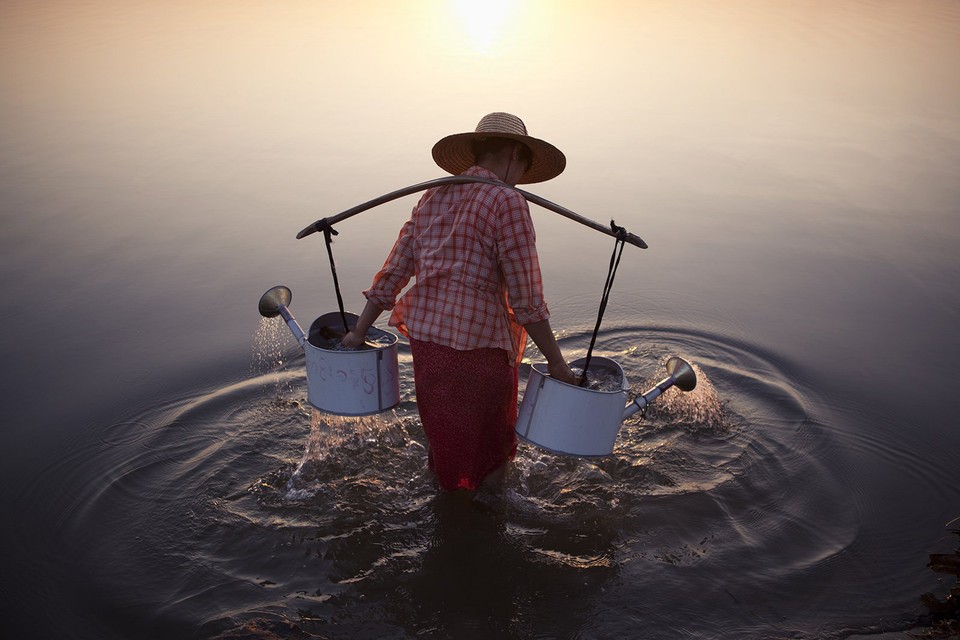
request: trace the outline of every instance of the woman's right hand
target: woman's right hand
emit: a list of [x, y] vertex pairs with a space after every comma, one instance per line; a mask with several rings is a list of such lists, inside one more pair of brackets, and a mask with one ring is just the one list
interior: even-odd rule
[[560, 381], [573, 385], [577, 385], [579, 381], [578, 380], [565, 360], [561, 360], [553, 362], [548, 362], [548, 372], [550, 376]]
[[550, 376], [566, 383], [576, 385], [578, 381], [564, 358], [554, 335], [548, 319], [545, 319], [524, 325], [528, 334], [533, 340], [547, 361]]

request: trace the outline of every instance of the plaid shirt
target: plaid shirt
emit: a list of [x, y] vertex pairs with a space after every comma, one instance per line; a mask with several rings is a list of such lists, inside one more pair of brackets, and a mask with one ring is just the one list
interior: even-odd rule
[[[549, 318], [535, 243], [535, 232], [526, 200], [512, 188], [483, 184], [441, 186], [425, 193], [402, 228], [392, 250], [370, 288], [363, 292], [367, 299], [385, 310], [394, 309], [389, 323], [406, 336], [463, 350], [482, 348], [506, 349], [514, 363], [520, 362], [526, 341], [523, 325]], [[474, 165], [462, 175], [498, 179], [496, 174]], [[413, 276], [416, 283], [397, 301], [397, 296]]]

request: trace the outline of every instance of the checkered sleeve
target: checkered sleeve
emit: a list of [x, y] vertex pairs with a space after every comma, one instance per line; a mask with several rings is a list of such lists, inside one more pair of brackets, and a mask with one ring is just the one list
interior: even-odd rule
[[502, 204], [497, 241], [498, 260], [505, 286], [509, 303], [513, 310], [518, 323], [524, 325], [549, 318], [549, 310], [544, 298], [542, 278], [535, 244], [536, 238], [534, 227], [526, 200], [515, 191], [503, 189], [501, 193], [504, 200]]
[[396, 304], [397, 297], [415, 273], [415, 261], [413, 228], [414, 224], [412, 217], [402, 227], [394, 246], [381, 269], [376, 275], [370, 288], [363, 292], [364, 296], [383, 310], [392, 310]]

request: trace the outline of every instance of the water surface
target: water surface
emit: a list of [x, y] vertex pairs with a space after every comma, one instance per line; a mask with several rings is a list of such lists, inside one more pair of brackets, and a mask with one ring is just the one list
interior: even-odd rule
[[[960, 437], [955, 427], [960, 218], [960, 10], [951, 0], [806, 2], [488, 2], [482, 15], [459, 3], [128, 3], [96, 2], [5, 2], [0, 10], [0, 173], [3, 412], [5, 549], [2, 628], [22, 637], [254, 637], [259, 628], [287, 637], [643, 637], [820, 638], [903, 629], [924, 613], [918, 596], [943, 587], [926, 567], [927, 554], [954, 548], [944, 524], [960, 514]], [[260, 320], [255, 305], [264, 290], [282, 282], [293, 290], [292, 310], [304, 324], [337, 306], [321, 240], [293, 238], [308, 223], [395, 189], [442, 175], [428, 154], [433, 142], [495, 110], [513, 111], [569, 156], [564, 175], [529, 190], [604, 224], [612, 218], [651, 245], [624, 253], [596, 351], [621, 363], [635, 392], [658, 380], [666, 357], [679, 354], [697, 364], [702, 386], [687, 398], [673, 394], [623, 427], [613, 457], [588, 460], [558, 457], [524, 444], [504, 490], [465, 510], [438, 497], [428, 476], [406, 345], [401, 347], [402, 401], [397, 410], [358, 422], [314, 415], [307, 405], [302, 355], [279, 323]], [[532, 207], [553, 324], [570, 359], [586, 355], [613, 240], [540, 208]], [[334, 249], [348, 308], [355, 308], [416, 198], [406, 198], [341, 223]]]

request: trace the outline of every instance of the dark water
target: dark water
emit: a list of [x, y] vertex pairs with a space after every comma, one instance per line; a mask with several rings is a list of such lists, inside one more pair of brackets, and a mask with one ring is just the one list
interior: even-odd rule
[[[471, 7], [439, 2], [332, 7], [322, 3], [113, 3], [7, 2], [0, 6], [0, 158], [3, 446], [1, 631], [4, 637], [140, 638], [283, 637], [841, 638], [908, 628], [924, 611], [918, 596], [946, 588], [926, 566], [927, 554], [955, 548], [945, 523], [960, 515], [960, 434], [955, 421], [960, 300], [960, 9], [955, 2], [674, 2], [506, 5], [500, 22], [461, 15]], [[497, 109], [515, 110], [570, 158], [563, 177], [529, 190], [602, 222], [612, 217], [651, 245], [625, 251], [595, 353], [620, 362], [635, 392], [654, 384], [671, 354], [695, 363], [701, 385], [685, 397], [674, 390], [623, 426], [613, 455], [599, 460], [558, 457], [524, 444], [503, 488], [466, 506], [437, 495], [427, 472], [406, 344], [401, 344], [402, 403], [393, 411], [359, 420], [314, 414], [307, 405], [303, 355], [280, 323], [257, 316], [259, 294], [281, 282], [295, 293], [291, 308], [303, 325], [337, 305], [320, 239], [293, 239], [307, 223], [394, 189], [441, 175], [427, 153], [434, 141]], [[534, 207], [547, 294], [562, 347], [570, 359], [585, 356], [612, 244], [608, 238]], [[342, 223], [334, 249], [348, 308], [355, 308], [414, 200], [406, 199]]]

